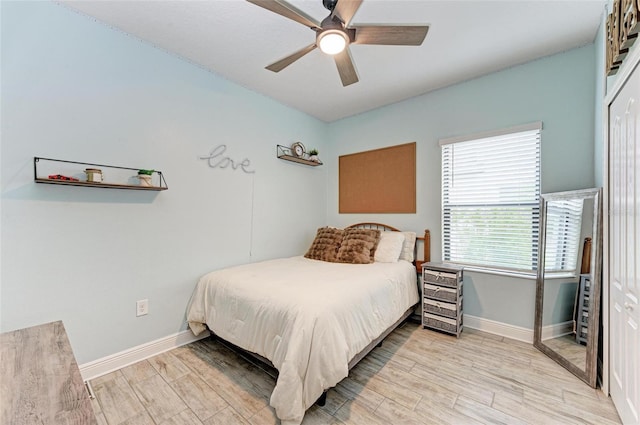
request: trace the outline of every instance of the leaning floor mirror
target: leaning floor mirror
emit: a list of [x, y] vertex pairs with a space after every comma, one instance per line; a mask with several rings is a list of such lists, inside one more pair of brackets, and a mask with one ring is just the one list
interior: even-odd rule
[[534, 337], [534, 346], [584, 381], [592, 387], [596, 387], [601, 282], [602, 244], [601, 189], [585, 189], [576, 191], [542, 194], [541, 199]]

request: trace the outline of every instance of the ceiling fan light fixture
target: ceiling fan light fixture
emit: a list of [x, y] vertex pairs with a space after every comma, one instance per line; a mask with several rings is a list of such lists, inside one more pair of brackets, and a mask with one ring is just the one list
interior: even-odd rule
[[346, 47], [348, 42], [348, 38], [346, 34], [342, 31], [337, 29], [330, 29], [322, 32], [318, 35], [317, 39], [317, 43], [321, 51], [326, 54], [333, 55], [337, 54], [343, 51]]

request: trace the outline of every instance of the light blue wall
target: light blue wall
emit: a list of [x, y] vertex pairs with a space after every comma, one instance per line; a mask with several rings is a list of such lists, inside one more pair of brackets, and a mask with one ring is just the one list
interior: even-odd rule
[[[338, 178], [337, 161], [329, 162], [328, 219], [334, 226], [363, 221], [377, 221], [420, 232], [427, 227], [432, 233], [432, 259], [441, 260], [441, 176], [439, 139], [508, 127], [538, 121], [543, 121], [542, 144], [542, 192], [551, 192], [592, 187], [594, 183], [594, 128], [595, 54], [593, 44], [488, 75], [337, 122], [329, 125], [329, 157], [336, 158], [341, 155], [413, 141], [417, 141], [417, 213], [400, 215], [338, 214]], [[476, 273], [465, 273], [465, 314], [532, 329], [534, 318], [535, 280]]]
[[[80, 364], [185, 330], [185, 307], [199, 275], [229, 265], [270, 258], [304, 253], [315, 233], [315, 228], [326, 223], [326, 167], [308, 167], [276, 159], [276, 145], [299, 141], [325, 152], [326, 124], [229, 82], [224, 79], [51, 2], [2, 2], [1, 220], [2, 231], [0, 328], [4, 331], [62, 319]], [[53, 186], [33, 183], [33, 156], [163, 170], [170, 188], [162, 193]], [[233, 159], [249, 158], [255, 174], [211, 168], [199, 158], [221, 143], [228, 145], [227, 152]], [[149, 298], [150, 315], [135, 318], [135, 301]]]
[[542, 326], [557, 325], [573, 320], [573, 316], [577, 295], [579, 291], [579, 278], [575, 278], [573, 282], [549, 281], [545, 282], [544, 300], [543, 301], [544, 310], [542, 322]]
[[[328, 125], [236, 85], [144, 43], [50, 2], [2, 2], [0, 8], [2, 22], [1, 77], [1, 248], [0, 331], [63, 319], [79, 362], [84, 363], [184, 330], [184, 309], [198, 276], [224, 266], [305, 252], [318, 225], [344, 225], [363, 220], [382, 221], [405, 229], [432, 230], [433, 259], [440, 259], [440, 138], [543, 120], [543, 192], [589, 187], [594, 184], [594, 46], [589, 46], [496, 73]], [[337, 156], [412, 141], [418, 142], [418, 213], [405, 215], [341, 215], [337, 213]], [[159, 193], [50, 186], [33, 184], [32, 156], [39, 156], [163, 170], [171, 189]], [[533, 327], [534, 281], [468, 272], [465, 279], [465, 312], [476, 316], [529, 328]], [[311, 168], [276, 159], [275, 144], [289, 144], [296, 140], [319, 149], [326, 166]], [[250, 158], [255, 175], [210, 168], [197, 157], [224, 143], [233, 159]], [[135, 300], [149, 298], [150, 315], [135, 318]]]

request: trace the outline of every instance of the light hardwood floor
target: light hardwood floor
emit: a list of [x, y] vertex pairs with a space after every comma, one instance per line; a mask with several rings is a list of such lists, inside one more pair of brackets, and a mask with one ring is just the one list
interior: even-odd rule
[[[423, 329], [417, 324], [407, 323], [388, 336], [383, 344], [361, 361], [337, 387], [330, 390], [324, 407], [313, 406], [306, 413], [303, 425], [333, 424], [391, 425], [403, 424], [621, 424], [611, 400], [600, 391], [592, 389], [528, 344], [465, 328], [460, 339]], [[187, 425], [280, 424], [268, 402], [275, 380], [266, 373], [215, 341], [206, 339], [178, 348], [91, 381], [96, 397], [92, 402], [100, 424], [119, 425]]]

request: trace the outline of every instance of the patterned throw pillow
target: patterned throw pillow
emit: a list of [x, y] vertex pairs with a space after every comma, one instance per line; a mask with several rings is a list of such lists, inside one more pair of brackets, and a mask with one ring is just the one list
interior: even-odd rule
[[331, 262], [336, 262], [337, 254], [343, 238], [344, 231], [345, 230], [331, 227], [318, 228], [316, 236], [305, 256], [306, 258]]
[[356, 264], [368, 264], [374, 262], [374, 254], [380, 238], [380, 230], [368, 229], [349, 228], [344, 230], [344, 235], [337, 256], [337, 262]]

